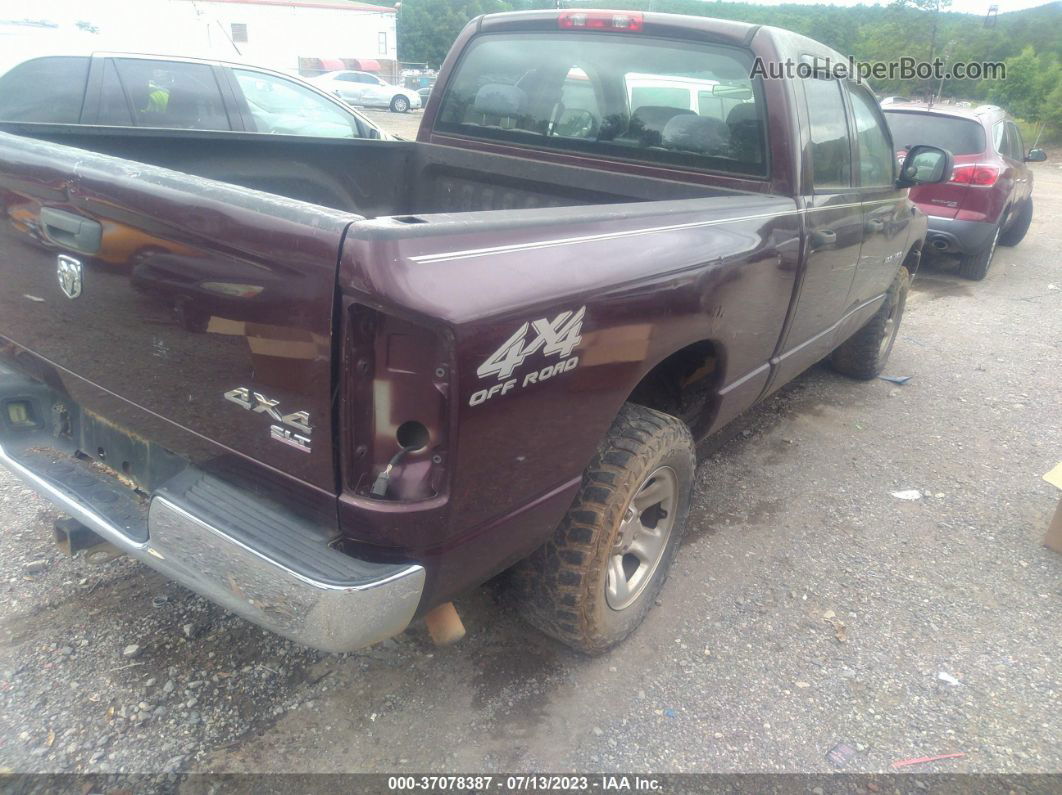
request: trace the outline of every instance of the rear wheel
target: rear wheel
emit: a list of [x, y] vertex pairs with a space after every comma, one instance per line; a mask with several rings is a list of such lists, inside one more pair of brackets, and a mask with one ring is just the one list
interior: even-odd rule
[[960, 257], [959, 264], [959, 274], [965, 278], [977, 281], [983, 280], [989, 271], [1000, 236], [1000, 231], [998, 226], [994, 231], [989, 244], [980, 251]]
[[410, 109], [410, 101], [406, 96], [398, 95], [392, 98], [390, 105], [391, 112], [404, 113]]
[[862, 380], [869, 380], [881, 375], [895, 342], [905, 306], [910, 280], [906, 267], [901, 267], [887, 293], [884, 303], [867, 323], [831, 354], [830, 361], [832, 367], [839, 372], [850, 377]]
[[1031, 196], [1023, 205], [1017, 216], [1009, 227], [1000, 233], [998, 241], [999, 245], [1008, 246], [1015, 246], [1020, 243], [1025, 236], [1030, 226], [1033, 215], [1033, 201]]
[[512, 582], [522, 614], [532, 625], [583, 653], [599, 654], [621, 641], [637, 627], [651, 607], [666, 578], [681, 541], [689, 509], [695, 467], [694, 446], [688, 429], [679, 419], [629, 402], [624, 406], [584, 474], [582, 485], [573, 505], [548, 543], [512, 570]]

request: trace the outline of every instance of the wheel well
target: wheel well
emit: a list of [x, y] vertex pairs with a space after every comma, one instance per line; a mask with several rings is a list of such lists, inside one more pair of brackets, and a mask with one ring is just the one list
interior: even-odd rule
[[705, 340], [691, 344], [675, 352], [653, 367], [640, 381], [627, 399], [631, 402], [681, 418], [695, 432], [708, 424], [715, 414], [717, 386], [722, 370], [721, 350], [714, 342]]

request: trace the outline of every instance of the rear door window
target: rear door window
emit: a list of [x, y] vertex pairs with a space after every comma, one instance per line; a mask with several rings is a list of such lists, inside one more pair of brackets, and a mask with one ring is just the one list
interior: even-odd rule
[[13, 68], [0, 78], [0, 120], [7, 121], [70, 124], [79, 124], [89, 68], [89, 57], [42, 57], [25, 62]]
[[846, 110], [840, 83], [833, 79], [805, 79], [803, 83], [805, 91], [810, 128], [814, 189], [847, 188], [851, 186], [851, 146]]
[[130, 101], [136, 125], [143, 127], [209, 130], [232, 130], [212, 67], [205, 64], [171, 61], [121, 58], [115, 60], [121, 82]]
[[[752, 63], [748, 51], [722, 45], [592, 33], [487, 33], [470, 41], [443, 96], [435, 131], [527, 147], [559, 150], [748, 176], [766, 176], [766, 137], [760, 80], [750, 78]], [[709, 102], [708, 98], [726, 96], [730, 103]], [[731, 118], [738, 105], [743, 109]]]

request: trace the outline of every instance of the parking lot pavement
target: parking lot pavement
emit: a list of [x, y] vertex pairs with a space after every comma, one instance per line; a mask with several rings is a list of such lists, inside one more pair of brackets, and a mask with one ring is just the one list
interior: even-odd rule
[[[856, 383], [818, 366], [727, 430], [727, 441], [704, 455], [687, 539], [669, 582], [643, 627], [610, 655], [582, 658], [521, 625], [494, 584], [478, 589], [457, 602], [470, 635], [454, 648], [434, 649], [421, 625], [366, 652], [334, 657], [296, 647], [225, 613], [128, 559], [99, 562], [62, 558], [50, 542], [53, 511], [4, 472], [0, 479], [0, 768], [24, 771], [469, 771], [473, 770], [828, 771], [831, 748], [846, 771], [884, 771], [896, 759], [953, 753], [965, 755], [917, 770], [1062, 772], [1062, 558], [1039, 544], [1058, 495], [1040, 476], [1062, 458], [1062, 417], [1058, 378], [1062, 362], [1062, 172], [1050, 163], [1036, 167], [1036, 220], [1021, 247], [1001, 250], [985, 283], [966, 283], [941, 266], [925, 268], [916, 281], [888, 373], [913, 376], [908, 384]], [[891, 493], [912, 488], [924, 496], [905, 502]]]

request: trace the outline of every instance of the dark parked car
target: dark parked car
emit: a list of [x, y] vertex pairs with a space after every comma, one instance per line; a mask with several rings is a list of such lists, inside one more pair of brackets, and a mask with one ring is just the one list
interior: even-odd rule
[[901, 158], [910, 144], [930, 143], [950, 150], [955, 158], [953, 174], [949, 182], [912, 188], [911, 198], [929, 217], [928, 243], [934, 251], [958, 255], [961, 275], [979, 281], [987, 275], [997, 244], [1015, 246], [1025, 237], [1033, 216], [1033, 175], [1026, 163], [1046, 160], [1046, 154], [1038, 148], [1026, 152], [1018, 126], [997, 106], [983, 106], [970, 110], [936, 106], [888, 106], [884, 110]]
[[49, 55], [21, 61], [0, 75], [0, 121], [94, 125], [170, 129], [250, 132], [337, 138], [387, 138], [375, 125], [340, 101], [301, 80], [266, 69], [234, 63], [156, 55], [101, 53], [89, 55]]
[[600, 653], [632, 632], [653, 604], [679, 549], [694, 488], [695, 443], [825, 357], [852, 378], [874, 379], [891, 354], [927, 225], [906, 194], [910, 185], [948, 179], [952, 158], [941, 148], [913, 146], [899, 172], [889, 131], [875, 98], [864, 86], [826, 77], [787, 81], [750, 77], [755, 59], [842, 58], [816, 41], [773, 28], [699, 17], [563, 10], [491, 15], [470, 22], [454, 44], [415, 141], [340, 140], [30, 124], [0, 126], [0, 461], [93, 531], [170, 577], [273, 631], [326, 650], [354, 649], [400, 632], [413, 620], [508, 568], [516, 601], [533, 624], [583, 652]]

